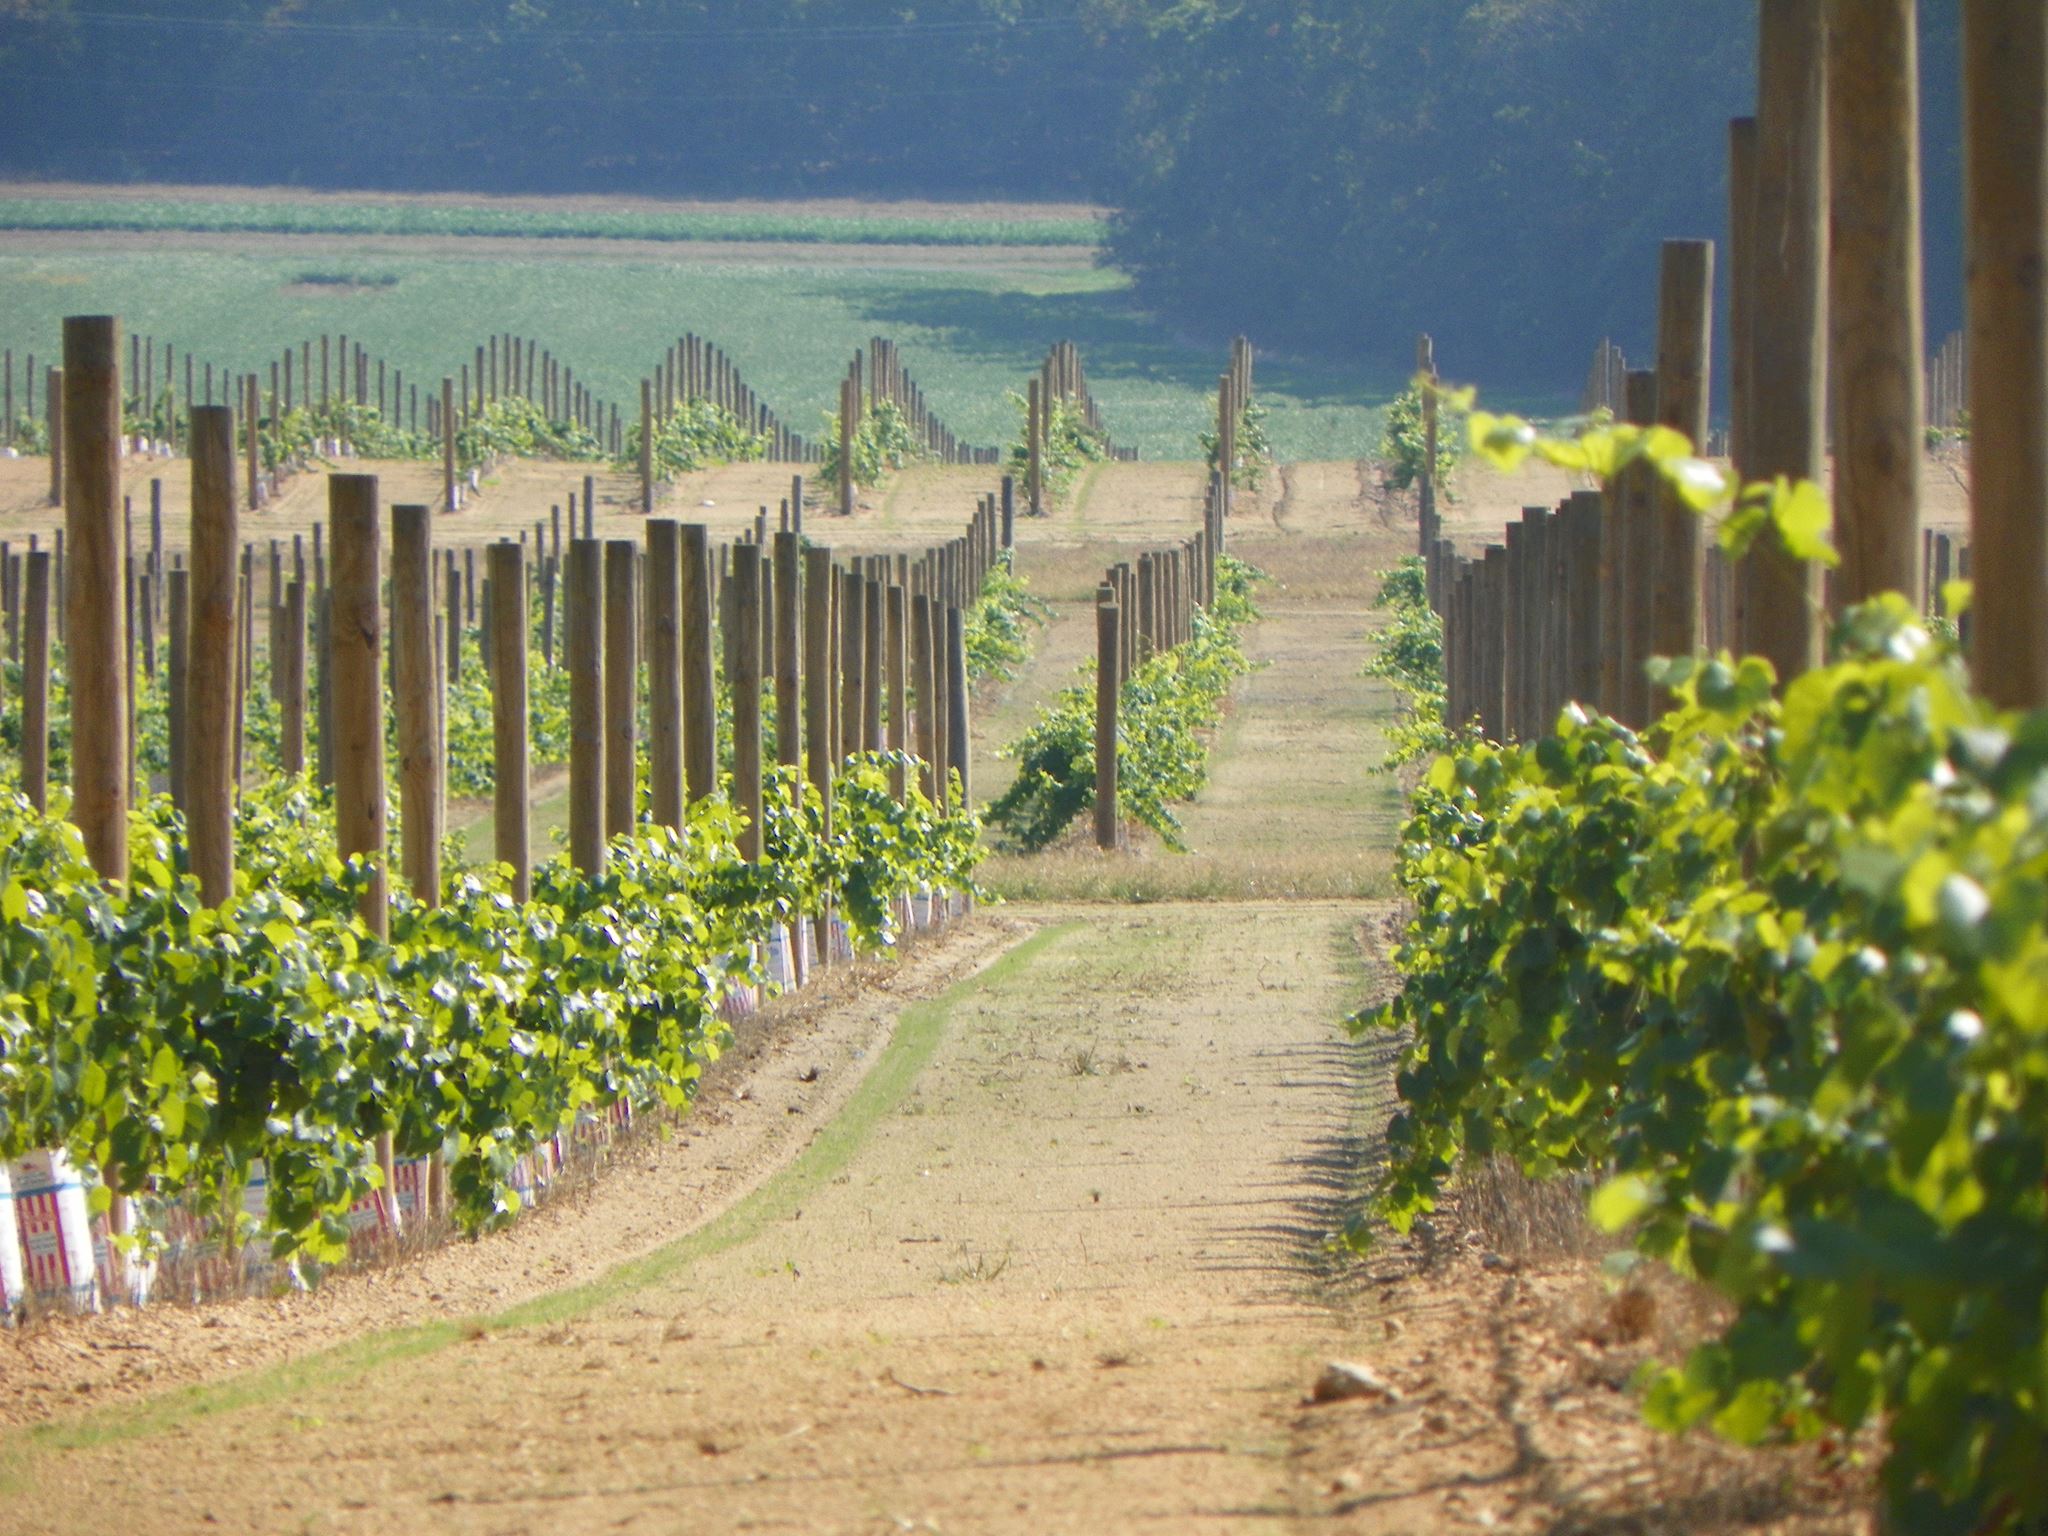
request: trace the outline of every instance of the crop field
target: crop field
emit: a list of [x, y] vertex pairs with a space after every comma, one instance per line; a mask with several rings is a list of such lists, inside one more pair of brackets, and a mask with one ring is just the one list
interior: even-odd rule
[[[1226, 337], [1179, 336], [1133, 305], [1124, 277], [1096, 263], [1092, 245], [1067, 242], [1093, 220], [1019, 218], [1000, 205], [971, 219], [927, 215], [858, 217], [808, 204], [683, 214], [632, 209], [452, 207], [429, 201], [367, 206], [326, 200], [219, 202], [8, 198], [1, 207], [0, 345], [49, 357], [64, 313], [119, 311], [129, 327], [236, 371], [257, 365], [284, 336], [344, 333], [422, 380], [456, 369], [481, 336], [506, 327], [536, 337], [602, 397], [626, 401], [664, 347], [689, 330], [721, 344], [784, 420], [809, 433], [835, 405], [835, 378], [871, 335], [890, 335], [939, 413], [971, 442], [989, 444], [1018, 437], [1016, 394], [1054, 336], [1078, 342], [1114, 439], [1150, 459], [1189, 458], [1213, 417], [1217, 353]], [[1406, 382], [1407, 358], [1310, 365], [1261, 356], [1258, 387], [1281, 459], [1334, 460], [1370, 454], [1378, 438], [1378, 407]], [[28, 227], [15, 217], [55, 220], [107, 217], [98, 229]], [[340, 234], [348, 220], [390, 219], [374, 233]], [[694, 220], [714, 220], [724, 233], [677, 235]], [[462, 220], [488, 218], [489, 237]], [[259, 222], [234, 226], [223, 209]]]
[[711, 207], [536, 207], [524, 202], [500, 204], [411, 198], [397, 200], [13, 195], [0, 198], [0, 230], [119, 231], [622, 239], [664, 241], [767, 241], [788, 243], [1095, 246], [1103, 234], [1100, 217], [1060, 213], [1045, 217], [957, 216], [876, 211], [824, 211], [808, 206]]

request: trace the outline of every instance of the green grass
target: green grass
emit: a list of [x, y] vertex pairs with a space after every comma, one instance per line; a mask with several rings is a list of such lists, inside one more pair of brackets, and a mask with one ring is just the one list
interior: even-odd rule
[[[987, 445], [1022, 435], [1006, 392], [1019, 390], [1055, 339], [1076, 340], [1114, 436], [1149, 459], [1195, 458], [1197, 432], [1210, 422], [1226, 338], [1183, 338], [1133, 306], [1123, 277], [1092, 265], [1086, 253], [1053, 268], [961, 263], [950, 267], [646, 261], [572, 255], [535, 259], [467, 255], [376, 257], [336, 247], [300, 257], [179, 250], [158, 253], [93, 251], [85, 235], [77, 252], [0, 254], [0, 344], [51, 360], [65, 314], [118, 313], [129, 327], [238, 371], [261, 365], [304, 338], [340, 332], [360, 341], [422, 384], [456, 370], [491, 331], [511, 330], [536, 338], [608, 401], [637, 401], [638, 381], [679, 333], [693, 329], [721, 344], [786, 423], [815, 436], [849, 357], [875, 334], [892, 336], [939, 414], [969, 441]], [[1285, 459], [1349, 458], [1371, 451], [1378, 437], [1378, 406], [1405, 383], [1405, 358], [1383, 367], [1287, 366], [1268, 358], [1256, 373], [1276, 451]]]
[[779, 210], [539, 209], [427, 203], [247, 201], [182, 197], [164, 199], [0, 197], [0, 229], [617, 239], [676, 241], [949, 245], [964, 246], [1012, 245], [1097, 246], [1103, 235], [1102, 221], [1087, 216], [1037, 219], [818, 213]]

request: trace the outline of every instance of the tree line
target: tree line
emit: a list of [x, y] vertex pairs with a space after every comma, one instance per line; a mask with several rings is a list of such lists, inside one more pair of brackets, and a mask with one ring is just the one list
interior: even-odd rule
[[[1562, 349], [1576, 355], [1604, 332], [1640, 336], [1647, 321], [1659, 232], [1723, 230], [1726, 119], [1751, 107], [1756, 0], [1071, 0], [1049, 6], [1006, 0], [669, 0], [448, 0], [429, 9], [347, 0], [0, 0], [0, 175], [490, 192], [1090, 198], [1118, 208], [1107, 256], [1135, 277], [1138, 301], [1205, 334], [1244, 329], [1274, 348], [1398, 359], [1418, 329], [1434, 331], [1458, 371], [1556, 387]], [[1924, 0], [1929, 324], [1945, 330], [1959, 314], [1960, 260], [1955, 8]]]

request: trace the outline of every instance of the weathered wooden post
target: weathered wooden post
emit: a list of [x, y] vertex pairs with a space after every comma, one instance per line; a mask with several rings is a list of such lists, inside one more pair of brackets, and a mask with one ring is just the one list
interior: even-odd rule
[[273, 659], [273, 674], [278, 678], [278, 694], [281, 704], [280, 756], [283, 773], [296, 776], [305, 770], [307, 682], [307, 632], [306, 589], [304, 582], [294, 581], [288, 585], [280, 624], [278, 653]]
[[886, 627], [883, 605], [885, 588], [875, 577], [862, 577], [862, 707], [859, 733], [861, 751], [880, 751], [885, 743], [882, 732], [885, 672], [883, 651]]
[[[24, 637], [20, 758], [22, 791], [38, 814], [47, 811], [49, 724], [48, 708], [51, 652], [52, 558], [50, 551], [34, 550], [27, 555], [23, 581]], [[178, 764], [174, 750], [174, 781]]]
[[892, 583], [886, 587], [886, 684], [888, 696], [888, 747], [899, 756], [890, 767], [891, 795], [900, 804], [907, 799], [907, 767], [900, 755], [912, 751], [907, 710], [908, 671], [908, 625], [907, 594], [902, 584]]
[[718, 785], [717, 716], [713, 638], [712, 563], [708, 526], [694, 523], [681, 526], [682, 678], [684, 721], [684, 755], [688, 799], [692, 802], [715, 795]]
[[[1710, 241], [1683, 240], [1664, 243], [1660, 278], [1657, 387], [1657, 422], [1685, 434], [1703, 452], [1708, 412], [1714, 246]], [[1702, 643], [1701, 590], [1704, 555], [1700, 520], [1660, 476], [1654, 495], [1654, 568], [1652, 599], [1652, 643], [1657, 654], [1674, 657], [1693, 654]]]
[[1043, 478], [1045, 418], [1048, 413], [1039, 378], [1033, 378], [1027, 384], [1027, 462], [1026, 481], [1029, 516], [1039, 517], [1045, 514]]
[[661, 826], [682, 826], [684, 757], [683, 686], [679, 632], [682, 618], [680, 532], [674, 519], [647, 519], [647, 571], [650, 783], [653, 820]]
[[639, 550], [631, 539], [605, 540], [605, 655], [604, 660], [606, 731], [604, 751], [605, 787], [605, 831], [608, 839], [631, 833], [636, 823], [638, 747], [637, 704], [641, 620], [637, 592]]
[[403, 504], [391, 508], [393, 536], [391, 567], [392, 671], [398, 767], [402, 870], [415, 897], [427, 905], [439, 902], [442, 813], [441, 686], [434, 631], [434, 563], [431, 508], [420, 504]]
[[865, 678], [864, 651], [865, 632], [864, 617], [865, 583], [857, 571], [836, 572], [839, 594], [839, 634], [841, 667], [839, 752], [842, 759], [862, 750], [863, 699]]
[[80, 828], [92, 865], [108, 882], [125, 883], [128, 876], [128, 737], [123, 528], [120, 488], [119, 322], [111, 316], [75, 316], [64, 319], [61, 420], [69, 438], [63, 466], [62, 493], [70, 551], [68, 581], [72, 788], [72, 821]]
[[443, 480], [442, 506], [444, 510], [452, 512], [459, 508], [459, 498], [457, 480], [457, 426], [454, 408], [455, 379], [451, 376], [443, 376], [441, 392], [440, 421]]
[[732, 691], [734, 703], [733, 775], [736, 804], [745, 822], [740, 838], [741, 857], [757, 864], [763, 856], [763, 780], [761, 716], [761, 548], [756, 544], [739, 544], [733, 550], [732, 583], [732, 613], [734, 618]]
[[2044, 266], [2048, 266], [2048, 10], [2033, 0], [1970, 0], [1963, 6], [1969, 327], [1968, 400], [1971, 413], [1971, 561], [1974, 591], [1968, 638], [1974, 683], [1995, 704], [2016, 710], [2048, 705], [2048, 293], [2044, 293]]
[[518, 543], [504, 539], [491, 544], [486, 552], [492, 604], [491, 617], [494, 768], [495, 861], [511, 866], [513, 897], [522, 903], [531, 899], [531, 835], [527, 609], [524, 552]]
[[1113, 601], [1113, 589], [1105, 585], [1097, 590], [1097, 642], [1094, 815], [1096, 844], [1102, 850], [1116, 849], [1121, 839], [1117, 753], [1121, 626], [1119, 606]]
[[638, 457], [638, 465], [640, 480], [640, 509], [643, 516], [653, 516], [654, 457], [653, 452], [654, 420], [651, 380], [643, 379], [641, 383], [641, 432]]
[[365, 854], [373, 868], [372, 882], [362, 897], [362, 920], [381, 938], [386, 932], [387, 904], [383, 699], [381, 668], [382, 614], [382, 568], [377, 477], [339, 474], [329, 477], [329, 501], [333, 563], [329, 636], [333, 762], [338, 851], [343, 858]]
[[50, 477], [49, 504], [54, 507], [64, 504], [66, 480], [66, 438], [63, 410], [66, 392], [63, 368], [49, 368], [45, 377], [45, 422], [50, 454]]
[[232, 896], [234, 863], [232, 818], [237, 752], [237, 560], [239, 545], [232, 416], [229, 406], [194, 406], [190, 413], [191, 488], [189, 649], [185, 715], [188, 736], [185, 807], [192, 868], [208, 906], [219, 906]]
[[1842, 559], [1833, 584], [1834, 601], [1845, 607], [1890, 590], [1912, 595], [1919, 582], [1919, 510], [1922, 457], [1923, 319], [1915, 0], [1830, 0], [1827, 73], [1830, 207], [1829, 312], [1831, 349], [1839, 397], [1835, 451], [1836, 533]]
[[912, 749], [920, 760], [920, 788], [926, 799], [938, 804], [938, 786], [935, 769], [938, 760], [937, 729], [936, 672], [932, 642], [932, 600], [923, 589], [912, 593], [910, 604], [910, 643], [912, 683], [917, 699], [915, 739]]
[[949, 780], [956, 775], [959, 782], [959, 808], [966, 811], [972, 804], [969, 727], [970, 711], [964, 641], [964, 613], [958, 606], [948, 606], [945, 620], [946, 695], [945, 716], [947, 735], [946, 764]]
[[596, 540], [574, 539], [567, 559], [565, 661], [570, 690], [570, 854], [575, 867], [590, 877], [602, 874], [606, 864], [606, 722], [604, 547]]
[[[1822, 481], [1826, 441], [1828, 224], [1827, 0], [1776, 0], [1760, 8], [1755, 185], [1751, 251], [1743, 263], [1751, 281], [1747, 325], [1753, 405], [1742, 415], [1740, 471], [1748, 478]], [[1819, 566], [1791, 558], [1773, 536], [1765, 536], [1745, 556], [1737, 575], [1738, 642], [1743, 650], [1769, 659], [1784, 683], [1817, 664], [1822, 656]]]
[[831, 729], [832, 695], [835, 683], [830, 666], [832, 601], [835, 574], [829, 549], [813, 547], [804, 550], [804, 649], [803, 676], [805, 707], [804, 741], [807, 752], [808, 777], [824, 804], [827, 830], [830, 826], [831, 790], [836, 748]]

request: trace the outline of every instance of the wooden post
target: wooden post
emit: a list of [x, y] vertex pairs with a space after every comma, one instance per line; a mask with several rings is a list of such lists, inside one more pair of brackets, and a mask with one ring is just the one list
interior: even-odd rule
[[891, 795], [901, 805], [907, 798], [907, 767], [900, 756], [913, 750], [908, 726], [907, 705], [908, 661], [907, 653], [908, 621], [905, 590], [901, 584], [891, 583], [886, 587], [886, 683], [888, 698], [888, 746], [897, 756], [890, 769]]
[[602, 875], [606, 860], [605, 815], [605, 696], [604, 654], [605, 622], [603, 546], [594, 540], [578, 539], [571, 541], [567, 564], [567, 628], [565, 646], [570, 692], [570, 853], [575, 866], [589, 876]]
[[193, 621], [193, 575], [179, 564], [164, 572], [164, 620], [170, 632], [170, 675], [166, 680], [166, 723], [170, 740], [170, 801], [182, 816], [190, 804], [184, 778], [186, 759], [186, 724], [184, 720], [184, 701], [193, 664], [193, 651], [190, 647], [190, 625]]
[[51, 368], [46, 371], [45, 388], [46, 432], [50, 451], [50, 477], [49, 504], [54, 507], [64, 504], [66, 480], [66, 449], [63, 408], [67, 392], [62, 368]]
[[[1755, 202], [1752, 218], [1752, 251], [1742, 264], [1751, 279], [1748, 319], [1752, 407], [1743, 413], [1740, 471], [1748, 478], [1823, 481], [1826, 440], [1828, 213], [1827, 207], [1826, 0], [1777, 0], [1760, 8]], [[1817, 664], [1821, 657], [1820, 567], [1791, 559], [1772, 536], [1754, 545], [1737, 572], [1738, 643], [1743, 651], [1767, 658], [1785, 683]]]
[[866, 676], [863, 656], [865, 636], [864, 613], [865, 583], [856, 570], [835, 573], [839, 591], [840, 693], [840, 724], [838, 750], [842, 759], [862, 750], [863, 693]]
[[[27, 554], [24, 576], [23, 603], [25, 610], [20, 758], [22, 791], [38, 814], [47, 811], [49, 725], [48, 706], [51, 648], [52, 554], [38, 549]], [[182, 591], [182, 584], [173, 591], [174, 610]], [[174, 736], [173, 781], [178, 767]]]
[[654, 421], [651, 380], [643, 379], [641, 383], [641, 432], [638, 460], [640, 483], [640, 508], [643, 516], [652, 516], [654, 507], [653, 486], [653, 447]]
[[968, 694], [964, 641], [964, 613], [958, 606], [946, 608], [946, 714], [947, 742], [946, 761], [949, 777], [957, 776], [959, 783], [959, 808], [964, 810], [972, 806], [969, 742], [970, 704]]
[[261, 408], [258, 378], [253, 373], [245, 377], [244, 406], [247, 494], [248, 510], [255, 511], [260, 507], [262, 499], [262, 478], [260, 458], [260, 442]]
[[839, 512], [841, 516], [851, 516], [854, 510], [855, 485], [852, 462], [856, 429], [856, 407], [857, 391], [851, 380], [843, 379], [840, 384], [838, 488]]
[[928, 801], [938, 804], [938, 787], [935, 770], [938, 760], [937, 729], [937, 669], [934, 662], [932, 614], [933, 602], [924, 590], [913, 592], [910, 605], [910, 639], [912, 682], [917, 697], [915, 744], [913, 749], [920, 760], [920, 789]]
[[1436, 378], [1432, 338], [1426, 334], [1417, 339], [1417, 377], [1420, 386], [1424, 443], [1422, 463], [1417, 479], [1418, 501], [1419, 548], [1426, 556], [1436, 539], [1436, 492], [1435, 479], [1438, 448], [1439, 414], [1435, 388]]
[[232, 412], [228, 406], [194, 406], [190, 413], [191, 488], [189, 653], [185, 711], [188, 740], [186, 770], [186, 815], [192, 867], [207, 905], [217, 907], [232, 896], [234, 863], [232, 816], [237, 750], [237, 558], [239, 546]]
[[531, 899], [529, 698], [528, 694], [528, 629], [524, 552], [518, 543], [504, 539], [489, 546], [487, 561], [492, 598], [491, 616], [494, 766], [495, 860], [511, 867], [513, 897], [522, 903]]
[[831, 789], [836, 746], [831, 729], [832, 694], [835, 682], [830, 667], [832, 598], [835, 575], [829, 548], [812, 547], [804, 550], [804, 645], [803, 678], [806, 717], [804, 731], [809, 782], [817, 789], [824, 806], [826, 829], [830, 829]]
[[428, 905], [439, 902], [442, 805], [441, 687], [434, 632], [434, 562], [431, 508], [420, 503], [392, 507], [391, 609], [394, 712], [396, 717], [402, 869], [415, 898]]
[[1969, 644], [1974, 682], [1993, 703], [2014, 710], [2048, 705], [2048, 294], [2044, 294], [2044, 264], [2048, 264], [2048, 11], [2035, 0], [1968, 0], [1963, 9], [1965, 67], [1966, 233], [1968, 252], [1968, 401], [1971, 412], [1971, 535], [1975, 550]]
[[604, 749], [605, 791], [605, 830], [607, 839], [629, 834], [636, 824], [638, 747], [637, 714], [640, 620], [637, 586], [639, 552], [634, 540], [620, 539], [604, 543], [605, 651], [604, 659], [606, 734]]
[[882, 730], [885, 671], [883, 651], [886, 627], [883, 605], [884, 586], [875, 577], [862, 578], [862, 708], [860, 722], [860, 747], [865, 752], [880, 751], [884, 745]]
[[1095, 740], [1095, 833], [1098, 849], [1115, 849], [1121, 840], [1117, 754], [1120, 657], [1122, 623], [1118, 605], [1111, 601], [1112, 589], [1106, 586], [1097, 591], [1097, 698]]
[[[1664, 243], [1660, 279], [1657, 390], [1657, 420], [1689, 437], [1699, 451], [1704, 449], [1709, 398], [1713, 243], [1686, 239]], [[1700, 520], [1660, 478], [1654, 497], [1654, 570], [1652, 594], [1652, 643], [1656, 654], [1673, 657], [1693, 654], [1701, 645], [1701, 589], [1704, 555]]]
[[1043, 516], [1045, 511], [1043, 483], [1043, 444], [1046, 404], [1042, 396], [1040, 380], [1033, 378], [1027, 385], [1027, 494], [1029, 515], [1035, 517]]
[[775, 635], [773, 658], [776, 692], [776, 743], [778, 764], [788, 766], [801, 764], [801, 661], [802, 597], [800, 536], [788, 528], [774, 534], [773, 559], [773, 591]]
[[733, 778], [737, 807], [744, 819], [739, 845], [742, 858], [757, 864], [763, 856], [763, 792], [761, 710], [761, 547], [747, 542], [734, 547], [732, 559], [733, 670], [731, 680], [733, 700]]
[[455, 379], [451, 376], [444, 376], [441, 389], [440, 424], [442, 443], [443, 492], [442, 505], [444, 510], [452, 512], [458, 509], [456, 419], [454, 408]]
[[1750, 440], [1749, 417], [1755, 406], [1752, 306], [1755, 287], [1755, 230], [1758, 127], [1754, 117], [1737, 117], [1729, 121], [1728, 302], [1729, 355], [1728, 362], [1730, 417], [1727, 454], [1738, 484], [1754, 478], [1748, 469]]
[[69, 548], [67, 605], [70, 609], [68, 651], [71, 720], [72, 814], [96, 871], [109, 883], [125, 883], [128, 876], [128, 805], [129, 775], [124, 577], [125, 553], [120, 488], [120, 327], [112, 316], [73, 316], [63, 321], [62, 423], [70, 438], [63, 466], [63, 492]]
[[679, 631], [682, 619], [680, 532], [675, 520], [652, 518], [646, 521], [647, 556], [650, 782], [654, 822], [678, 829], [682, 825], [684, 756], [683, 685]]
[[1835, 451], [1836, 534], [1842, 560], [1833, 584], [1835, 602], [1844, 608], [1889, 590], [1913, 595], [1919, 583], [1919, 509], [1922, 456], [1923, 327], [1915, 0], [1830, 0], [1827, 74], [1830, 192], [1829, 320], [1832, 356], [1839, 395]]
[[282, 619], [278, 631], [280, 643], [272, 664], [281, 703], [280, 766], [285, 774], [295, 776], [304, 772], [306, 739], [305, 718], [307, 700], [306, 677], [306, 588], [304, 582], [294, 581], [287, 587]]
[[694, 523], [681, 526], [682, 679], [684, 722], [683, 746], [688, 798], [692, 802], [716, 795], [718, 785], [717, 710], [713, 639], [712, 563], [708, 526]]
[[329, 479], [330, 535], [333, 555], [328, 642], [332, 709], [323, 713], [323, 724], [331, 721], [338, 853], [345, 859], [359, 853], [368, 857], [374, 870], [371, 884], [362, 897], [362, 920], [379, 938], [387, 935], [386, 856], [381, 590], [382, 568], [377, 477], [336, 474]]

